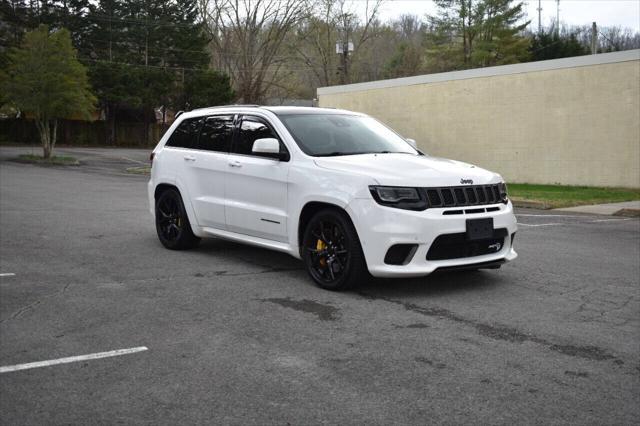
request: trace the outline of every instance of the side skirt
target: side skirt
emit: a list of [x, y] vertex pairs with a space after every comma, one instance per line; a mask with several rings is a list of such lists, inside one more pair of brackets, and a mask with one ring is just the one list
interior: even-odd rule
[[299, 259], [301, 258], [297, 249], [286, 243], [266, 239], [228, 231], [208, 227], [204, 227], [200, 229], [207, 235], [232, 241], [256, 246], [290, 254], [292, 256]]

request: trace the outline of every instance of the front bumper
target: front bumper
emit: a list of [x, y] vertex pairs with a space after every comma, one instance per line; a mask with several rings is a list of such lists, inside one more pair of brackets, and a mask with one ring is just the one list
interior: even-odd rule
[[[444, 215], [444, 211], [461, 210], [460, 208], [432, 208], [422, 211], [412, 211], [382, 206], [378, 204], [372, 199], [356, 199], [351, 202], [347, 209], [353, 219], [370, 273], [377, 277], [411, 277], [428, 275], [438, 269], [451, 269], [455, 267], [468, 266], [472, 267], [477, 263], [479, 268], [489, 263], [507, 262], [515, 259], [517, 255], [512, 246], [512, 236], [517, 230], [517, 225], [511, 202], [507, 204], [497, 204], [465, 208], [465, 209], [490, 208], [498, 208], [498, 210], [489, 212], [451, 215]], [[462, 233], [466, 232], [466, 219], [474, 219], [489, 218], [493, 218], [495, 229], [503, 228], [508, 231], [501, 246], [496, 252], [474, 256], [442, 260], [427, 260], [427, 254], [434, 240], [440, 235]], [[392, 265], [385, 263], [385, 256], [390, 247], [396, 244], [417, 244], [417, 249], [409, 262], [403, 265]]]

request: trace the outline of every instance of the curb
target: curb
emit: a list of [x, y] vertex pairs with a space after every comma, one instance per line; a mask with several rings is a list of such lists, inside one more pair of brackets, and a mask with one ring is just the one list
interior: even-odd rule
[[640, 209], [630, 208], [625, 208], [613, 213], [613, 216], [634, 217], [640, 217]]
[[534, 209], [547, 210], [551, 208], [549, 205], [543, 202], [535, 201], [517, 200], [513, 200], [512, 198], [512, 203], [514, 207], [525, 208], [530, 208]]

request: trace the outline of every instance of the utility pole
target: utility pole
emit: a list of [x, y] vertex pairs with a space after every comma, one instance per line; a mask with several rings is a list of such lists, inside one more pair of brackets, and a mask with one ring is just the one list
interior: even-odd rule
[[341, 57], [342, 67], [341, 84], [346, 84], [347, 82], [348, 70], [348, 41], [342, 43], [342, 52]]
[[145, 17], [145, 53], [144, 51], [145, 59], [145, 68], [148, 67], [148, 39], [149, 35], [148, 26], [148, 9], [147, 9]]
[[597, 43], [598, 37], [597, 26], [596, 22], [592, 22], [591, 42], [591, 51], [592, 55], [598, 54], [597, 53]]
[[348, 71], [349, 61], [348, 57], [350, 52], [354, 51], [354, 47], [352, 42], [348, 41], [348, 38], [345, 38], [346, 41], [339, 40], [336, 44], [336, 53], [339, 55], [341, 64], [339, 67], [340, 72], [340, 84], [349, 84]]
[[541, 26], [541, 13], [542, 9], [541, 4], [541, 0], [538, 0], [539, 4], [538, 5], [537, 12], [538, 10], [538, 32], [540, 35], [542, 31]]
[[560, 0], [556, 0], [557, 4], [556, 23], [556, 33], [559, 37], [560, 23], [559, 15], [560, 11], [559, 3], [560, 5]]
[[109, 62], [112, 62], [113, 58], [112, 51], [112, 32], [113, 12], [113, 5], [114, 4], [110, 3], [109, 10], [109, 48], [108, 52], [109, 56]]

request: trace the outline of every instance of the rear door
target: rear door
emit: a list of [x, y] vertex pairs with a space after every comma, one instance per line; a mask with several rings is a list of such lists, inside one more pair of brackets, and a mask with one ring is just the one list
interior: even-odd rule
[[289, 153], [281, 138], [266, 119], [258, 116], [245, 115], [240, 117], [237, 131], [228, 160], [225, 188], [226, 203], [225, 208], [227, 229], [234, 232], [279, 241], [287, 241], [287, 181], [290, 162], [266, 157], [252, 153], [253, 141], [262, 138], [277, 138], [280, 142], [281, 152]]
[[231, 114], [209, 116], [204, 119], [201, 128], [196, 150], [192, 153], [192, 158], [186, 161], [186, 167], [191, 170], [187, 173], [192, 177], [189, 182], [192, 204], [200, 226], [221, 229], [226, 229], [225, 212], [225, 184], [229, 152], [234, 129], [235, 115]]

